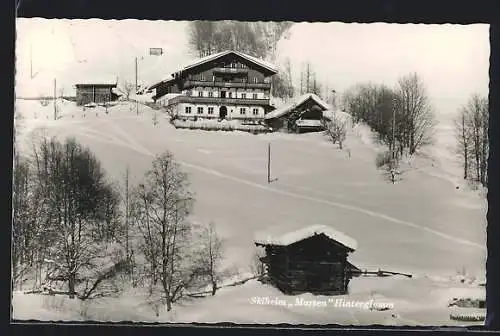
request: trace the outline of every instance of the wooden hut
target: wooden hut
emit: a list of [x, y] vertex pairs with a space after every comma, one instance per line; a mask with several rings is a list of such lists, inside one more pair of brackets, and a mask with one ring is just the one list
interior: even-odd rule
[[323, 111], [330, 109], [330, 106], [318, 96], [312, 93], [308, 93], [300, 96], [270, 112], [265, 115], [265, 122], [271, 127], [276, 130], [281, 130], [294, 133], [313, 131], [320, 131], [324, 129], [322, 121], [323, 117]]
[[85, 105], [90, 103], [94, 103], [99, 104], [106, 103], [117, 100], [119, 96], [118, 92], [116, 91], [117, 85], [117, 78], [107, 78], [103, 79], [94, 79], [86, 80], [88, 79], [81, 80], [75, 84], [76, 92], [76, 99], [77, 105]]
[[349, 280], [357, 273], [357, 268], [347, 261], [348, 254], [356, 249], [357, 242], [348, 236], [329, 227], [321, 225], [316, 225], [288, 233], [282, 236], [273, 238], [268, 236], [262, 239], [256, 239], [255, 244], [265, 248], [265, 256], [261, 258], [266, 270], [269, 281], [283, 292], [289, 294], [296, 294], [306, 292], [327, 295], [347, 294]]

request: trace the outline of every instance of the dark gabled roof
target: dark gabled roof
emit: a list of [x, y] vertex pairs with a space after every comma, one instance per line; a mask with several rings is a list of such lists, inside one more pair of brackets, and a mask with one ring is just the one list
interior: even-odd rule
[[175, 73], [171, 75], [173, 76], [177, 73], [181, 73], [185, 71], [201, 65], [206, 63], [220, 58], [230, 54], [233, 54], [243, 58], [265, 69], [274, 74], [279, 73], [276, 67], [270, 63], [258, 58], [236, 51], [227, 50], [219, 53], [213, 54], [191, 62]]

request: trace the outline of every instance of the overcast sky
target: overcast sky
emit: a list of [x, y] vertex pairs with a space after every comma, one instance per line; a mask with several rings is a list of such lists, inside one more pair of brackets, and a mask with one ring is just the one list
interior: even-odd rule
[[[319, 79], [328, 82], [329, 86], [340, 92], [357, 83], [369, 81], [394, 85], [398, 77], [414, 71], [420, 75], [426, 84], [436, 109], [441, 114], [454, 114], [473, 92], [487, 95], [489, 78], [489, 25], [451, 25], [306, 23], [297, 23], [292, 26], [288, 37], [279, 42], [279, 61], [289, 56], [296, 76], [303, 62], [308, 60], [319, 74]], [[68, 92], [79, 78], [117, 76], [121, 79], [134, 81], [134, 57], [139, 57], [139, 80], [149, 83], [169, 77], [171, 72], [192, 59], [187, 43], [187, 22], [126, 20], [125, 21], [17, 19], [17, 58], [16, 91], [18, 95], [34, 95], [51, 93], [53, 85], [53, 77], [57, 77], [58, 85]], [[162, 47], [166, 53], [162, 56], [148, 56], [149, 47]], [[30, 44], [32, 52], [34, 79], [30, 79]]]

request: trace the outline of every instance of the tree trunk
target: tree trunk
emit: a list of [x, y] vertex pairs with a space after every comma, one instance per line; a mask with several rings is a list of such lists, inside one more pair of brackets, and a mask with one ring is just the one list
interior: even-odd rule
[[68, 279], [68, 285], [69, 297], [70, 299], [74, 299], [75, 295], [75, 288], [76, 276], [74, 273], [70, 273]]
[[213, 297], [215, 294], [217, 289], [217, 285], [215, 281], [212, 281], [212, 293], [211, 293]]
[[479, 182], [481, 181], [480, 164], [481, 166], [480, 159], [480, 155], [478, 146], [476, 146], [475, 154], [476, 168], [476, 181]]
[[166, 300], [167, 311], [171, 311], [172, 307], [172, 304], [171, 299], [169, 295], [167, 295]]

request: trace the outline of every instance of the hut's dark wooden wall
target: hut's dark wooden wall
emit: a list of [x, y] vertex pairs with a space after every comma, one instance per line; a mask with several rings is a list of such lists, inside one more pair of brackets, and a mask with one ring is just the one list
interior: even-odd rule
[[265, 247], [266, 251], [266, 256], [262, 259], [267, 268], [267, 273], [270, 280], [281, 290], [286, 293], [310, 292], [324, 294], [345, 294], [351, 277], [349, 265], [347, 261], [347, 248], [332, 240], [323, 234], [320, 234], [315, 236], [287, 246], [275, 246], [269, 245]]
[[267, 121], [268, 125], [274, 129], [279, 129], [284, 130], [291, 133], [296, 133], [302, 131], [295, 123], [298, 119], [315, 120], [322, 120], [323, 116], [323, 110], [311, 97], [301, 104], [295, 107], [288, 113], [280, 117], [272, 119]]
[[77, 105], [83, 105], [91, 103], [103, 103], [113, 101], [117, 99], [117, 95], [112, 92], [112, 88], [117, 86], [105, 85], [76, 85], [76, 99]]

